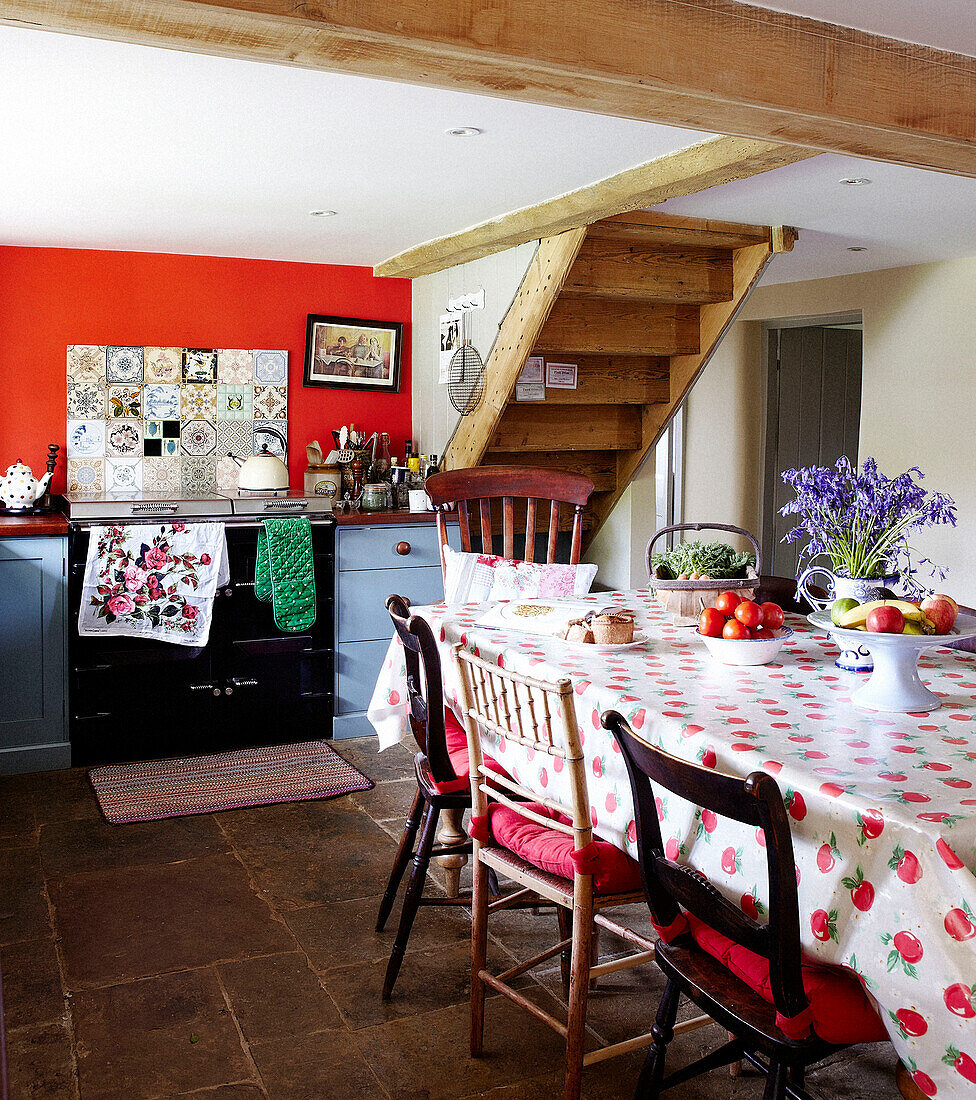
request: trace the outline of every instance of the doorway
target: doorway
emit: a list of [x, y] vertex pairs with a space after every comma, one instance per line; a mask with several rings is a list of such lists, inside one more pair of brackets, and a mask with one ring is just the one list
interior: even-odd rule
[[832, 466], [843, 454], [857, 463], [861, 396], [862, 334], [861, 314], [769, 321], [763, 325], [767, 372], [762, 524], [763, 572], [790, 578], [796, 575], [799, 545], [781, 541], [794, 524], [794, 517], [780, 515], [780, 510], [792, 497], [792, 491], [781, 478], [783, 470], [810, 465]]

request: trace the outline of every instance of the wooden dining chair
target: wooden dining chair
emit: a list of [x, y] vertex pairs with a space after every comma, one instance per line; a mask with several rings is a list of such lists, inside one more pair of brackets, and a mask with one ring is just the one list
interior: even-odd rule
[[431, 858], [443, 855], [467, 855], [473, 850], [469, 839], [454, 845], [434, 845], [442, 809], [462, 811], [471, 805], [466, 734], [451, 711], [444, 706], [441, 665], [435, 639], [426, 620], [411, 614], [410, 605], [401, 595], [389, 595], [386, 605], [403, 648], [406, 666], [407, 704], [410, 725], [419, 750], [414, 761], [417, 788], [403, 828], [387, 886], [379, 908], [376, 930], [382, 932], [393, 908], [406, 867], [413, 858], [413, 866], [403, 902], [398, 929], [389, 960], [383, 987], [383, 1000], [390, 1000], [418, 909], [427, 905], [470, 905], [470, 895], [451, 898], [423, 896]]
[[[473, 539], [478, 542], [478, 552], [489, 555], [497, 553], [506, 558], [515, 558], [516, 528], [520, 526], [519, 539], [524, 538], [523, 561], [535, 562], [537, 528], [540, 518], [544, 524], [537, 533], [546, 535], [546, 563], [551, 564], [557, 560], [560, 519], [564, 512], [571, 512], [572, 518], [568, 564], [578, 564], [580, 559], [584, 509], [595, 487], [589, 477], [564, 471], [524, 466], [500, 465], [458, 469], [432, 475], [425, 483], [428, 496], [437, 510], [437, 524], [442, 556], [448, 537], [445, 509], [456, 505], [462, 552], [472, 553]], [[501, 543], [497, 550], [494, 534], [500, 518]]]
[[[713, 1069], [745, 1058], [767, 1075], [764, 1100], [808, 1100], [803, 1085], [805, 1068], [849, 1044], [890, 1040], [884, 1026], [857, 980], [838, 967], [806, 964], [801, 958], [797, 887], [792, 838], [781, 792], [772, 776], [757, 770], [743, 780], [695, 765], [670, 755], [637, 737], [619, 712], [604, 713], [603, 726], [612, 732], [625, 758], [634, 799], [639, 859], [645, 897], [660, 937], [655, 960], [667, 979], [635, 1098], [657, 1098], [663, 1091]], [[666, 857], [655, 801], [655, 786], [720, 815], [762, 831], [765, 846], [769, 895], [768, 923], [760, 924], [746, 915], [696, 869]], [[729, 1041], [691, 1064], [664, 1076], [666, 1049], [676, 1032], [675, 1020], [682, 993], [729, 1032]]]
[[[604, 916], [606, 910], [641, 899], [638, 864], [618, 847], [593, 837], [582, 750], [571, 682], [564, 678], [553, 684], [502, 669], [458, 645], [453, 651], [460, 675], [460, 694], [470, 762], [472, 809], [470, 832], [474, 840], [470, 1047], [473, 1056], [482, 1054], [486, 988], [497, 990], [566, 1039], [564, 1100], [578, 1100], [584, 1066], [645, 1046], [653, 1040], [651, 1032], [584, 1053], [586, 1011], [591, 982], [598, 976], [648, 963], [654, 956], [654, 941]], [[509, 900], [543, 898], [571, 915], [556, 945], [496, 975], [486, 969], [488, 914], [507, 907]], [[494, 774], [485, 762], [492, 740], [502, 737], [552, 763], [552, 777], [563, 773], [567, 797], [541, 797], [509, 776]], [[571, 953], [566, 1024], [540, 1007], [511, 984], [517, 977], [568, 949]], [[604, 928], [638, 949], [635, 953], [604, 963], [593, 964], [591, 947], [594, 925]], [[488, 875], [491, 870], [513, 880], [523, 888], [501, 902], [488, 902]], [[706, 1023], [704, 1019], [682, 1024], [683, 1031]]]

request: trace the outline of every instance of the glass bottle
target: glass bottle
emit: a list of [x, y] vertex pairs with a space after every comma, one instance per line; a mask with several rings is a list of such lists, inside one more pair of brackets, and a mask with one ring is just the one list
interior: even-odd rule
[[389, 434], [383, 431], [374, 441], [373, 445], [370, 478], [371, 482], [390, 481], [391, 459], [389, 445]]

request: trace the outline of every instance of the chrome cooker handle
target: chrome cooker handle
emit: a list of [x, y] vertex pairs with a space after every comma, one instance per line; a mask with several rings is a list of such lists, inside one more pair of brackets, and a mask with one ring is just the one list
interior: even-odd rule
[[293, 510], [304, 509], [308, 508], [308, 503], [307, 499], [300, 499], [274, 498], [263, 501], [263, 511]]
[[130, 510], [132, 515], [149, 514], [175, 514], [178, 509], [178, 503], [174, 501], [167, 501], [165, 502], [132, 502]]

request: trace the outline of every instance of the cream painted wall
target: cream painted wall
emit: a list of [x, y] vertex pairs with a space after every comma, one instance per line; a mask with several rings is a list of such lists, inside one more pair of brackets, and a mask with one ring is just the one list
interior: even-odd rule
[[[959, 507], [959, 527], [930, 529], [915, 538], [918, 551], [950, 569], [943, 588], [970, 606], [976, 603], [976, 448], [973, 441], [976, 418], [976, 258], [757, 288], [689, 398], [685, 435], [685, 518], [708, 509], [715, 514], [725, 501], [725, 519], [758, 531], [760, 516], [759, 456], [762, 430], [762, 376], [759, 341], [760, 321], [862, 310], [864, 335], [859, 459], [873, 455], [884, 472], [894, 474], [916, 464], [926, 473], [926, 486], [952, 494]], [[722, 415], [733, 417], [729, 432], [720, 431]]]
[[511, 303], [537, 248], [537, 242], [531, 242], [509, 250], [416, 279], [413, 284], [412, 329], [412, 389], [414, 438], [420, 452], [441, 455], [459, 417], [448, 398], [447, 386], [438, 384], [439, 334], [439, 318], [445, 312], [448, 300], [485, 288], [485, 309], [469, 313], [469, 337], [486, 362], [500, 324]]

